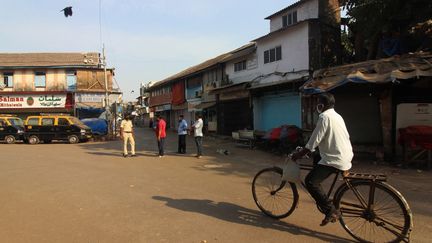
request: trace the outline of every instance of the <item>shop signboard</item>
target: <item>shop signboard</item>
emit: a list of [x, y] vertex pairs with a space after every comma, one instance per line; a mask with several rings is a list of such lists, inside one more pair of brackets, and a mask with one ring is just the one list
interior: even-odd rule
[[66, 94], [45, 94], [13, 95], [0, 95], [0, 109], [10, 109], [33, 108], [65, 108], [66, 104]]
[[156, 112], [166, 111], [167, 110], [171, 110], [171, 104], [166, 104], [164, 105], [156, 106], [155, 109]]
[[93, 93], [95, 94], [89, 93], [77, 93], [75, 96], [75, 102], [78, 103], [82, 102], [83, 103], [100, 103], [104, 102], [105, 96], [105, 94], [101, 94]]

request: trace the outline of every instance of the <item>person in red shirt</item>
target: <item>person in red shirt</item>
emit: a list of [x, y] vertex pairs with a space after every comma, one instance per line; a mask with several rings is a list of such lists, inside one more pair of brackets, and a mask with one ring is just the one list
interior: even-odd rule
[[166, 123], [163, 118], [159, 115], [157, 117], [157, 125], [155, 130], [158, 143], [158, 148], [159, 152], [158, 153], [159, 157], [163, 157], [164, 155], [164, 146], [166, 135]]

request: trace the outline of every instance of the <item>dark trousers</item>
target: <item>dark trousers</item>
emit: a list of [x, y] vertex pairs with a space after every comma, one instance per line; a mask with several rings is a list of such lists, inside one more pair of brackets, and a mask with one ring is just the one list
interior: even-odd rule
[[165, 138], [160, 138], [160, 140], [158, 140], [158, 146], [159, 154], [160, 156], [164, 156], [164, 148]]
[[197, 156], [201, 156], [202, 154], [202, 136], [197, 136], [195, 137], [195, 141], [197, 148]]
[[178, 141], [178, 153], [186, 153], [186, 135], [178, 135], [179, 140]]
[[335, 173], [339, 172], [339, 170], [333, 167], [317, 164], [313, 169], [306, 177], [305, 180], [306, 187], [309, 192], [316, 202], [317, 204], [323, 211], [326, 215], [330, 213], [335, 212], [335, 207], [333, 203], [327, 196], [321, 185], [321, 183], [331, 175]]

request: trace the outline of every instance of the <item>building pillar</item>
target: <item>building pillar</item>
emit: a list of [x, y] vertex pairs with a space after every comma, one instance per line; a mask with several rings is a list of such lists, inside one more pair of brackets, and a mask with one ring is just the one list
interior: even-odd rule
[[382, 136], [384, 153], [386, 158], [391, 158], [393, 151], [392, 145], [393, 143], [392, 139], [393, 115], [393, 106], [392, 97], [393, 93], [391, 89], [390, 88], [385, 90], [381, 93], [379, 100], [380, 102], [380, 109], [382, 129]]

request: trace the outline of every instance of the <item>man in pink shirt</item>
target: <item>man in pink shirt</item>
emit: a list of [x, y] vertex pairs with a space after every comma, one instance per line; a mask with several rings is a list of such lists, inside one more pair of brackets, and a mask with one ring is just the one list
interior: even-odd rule
[[164, 146], [166, 135], [166, 123], [163, 118], [159, 115], [157, 115], [157, 125], [155, 130], [158, 143], [158, 148], [159, 152], [158, 153], [159, 157], [163, 157], [164, 155]]

